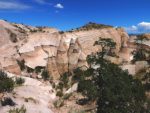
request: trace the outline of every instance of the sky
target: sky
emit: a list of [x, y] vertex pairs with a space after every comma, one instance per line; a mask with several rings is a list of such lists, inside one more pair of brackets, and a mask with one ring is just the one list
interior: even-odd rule
[[70, 29], [79, 27], [89, 22], [95, 22], [97, 23], [111, 25], [115, 27], [124, 27], [128, 33], [137, 33], [150, 32], [150, 0], [0, 0], [0, 19], [4, 19], [10, 21], [10, 22], [23, 23], [28, 25], [39, 26], [46, 26], [53, 27], [57, 28], [61, 30], [70, 30]]

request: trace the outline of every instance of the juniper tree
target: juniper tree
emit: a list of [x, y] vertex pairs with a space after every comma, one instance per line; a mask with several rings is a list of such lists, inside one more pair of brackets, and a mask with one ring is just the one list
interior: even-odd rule
[[79, 71], [77, 71], [80, 77], [81, 75], [82, 77], [83, 78], [79, 80], [79, 84], [78, 91], [80, 92], [90, 100], [93, 101], [97, 101], [97, 113], [145, 113], [143, 105], [144, 105], [145, 99], [145, 94], [144, 89], [142, 83], [138, 80], [133, 78], [127, 71], [123, 71], [118, 65], [114, 64], [109, 61], [105, 60], [104, 57], [105, 55], [109, 55], [111, 51], [110, 50], [115, 47], [115, 42], [112, 41], [114, 40], [108, 39], [102, 39], [100, 38], [95, 44], [95, 45], [99, 45], [102, 47], [102, 51], [98, 52], [95, 54], [88, 56], [88, 62], [90, 66], [87, 70], [82, 72], [79, 74]]

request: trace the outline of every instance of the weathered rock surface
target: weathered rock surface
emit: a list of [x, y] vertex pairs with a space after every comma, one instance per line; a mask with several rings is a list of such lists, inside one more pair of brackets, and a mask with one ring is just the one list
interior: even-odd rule
[[[12, 73], [19, 74], [20, 74], [21, 71], [17, 63], [17, 60], [23, 60], [25, 61], [25, 65], [33, 69], [39, 66], [43, 67], [47, 67], [49, 72], [51, 76], [55, 79], [59, 78], [64, 72], [69, 71], [76, 68], [77, 67], [87, 67], [86, 59], [87, 55], [88, 55], [99, 50], [99, 48], [95, 46], [93, 46], [94, 42], [98, 40], [100, 38], [98, 37], [107, 38], [112, 38], [117, 44], [116, 48], [116, 52], [119, 56], [120, 51], [121, 53], [121, 48], [123, 48], [127, 46], [127, 42], [129, 38], [128, 34], [122, 29], [120, 28], [115, 29], [117, 28], [110, 27], [106, 28], [77, 31], [67, 32], [63, 33], [59, 33], [59, 31], [53, 28], [36, 28], [34, 27], [17, 24], [12, 24], [5, 21], [0, 21], [0, 26], [1, 30], [0, 37], [0, 60], [1, 68], [2, 68]], [[13, 32], [13, 35], [8, 34]], [[12, 37], [15, 37], [12, 42]]]
[[[24, 105], [27, 111], [27, 113], [54, 113], [50, 108], [54, 107], [53, 106], [53, 103], [56, 99], [55, 92], [53, 92], [52, 86], [50, 84], [46, 84], [39, 81], [38, 80], [27, 77], [22, 77], [25, 81], [25, 83], [21, 86], [15, 88], [13, 92], [15, 93], [8, 93], [7, 95], [3, 95], [9, 97], [16, 103], [16, 105], [11, 107], [12, 106], [4, 106], [4, 107], [0, 105], [0, 113], [7, 113], [10, 109], [19, 108]], [[8, 76], [10, 77], [14, 77], [17, 76], [9, 73], [8, 73]]]

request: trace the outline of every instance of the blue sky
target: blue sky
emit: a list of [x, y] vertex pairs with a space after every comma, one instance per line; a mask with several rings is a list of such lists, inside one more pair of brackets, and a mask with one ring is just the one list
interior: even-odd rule
[[67, 30], [81, 26], [85, 24], [90, 21], [98, 23], [107, 24], [115, 26], [120, 26], [125, 27], [125, 28], [129, 33], [133, 33], [150, 32], [150, 0], [0, 0], [0, 19], [5, 19], [11, 22], [22, 23], [30, 25], [39, 26], [50, 26], [55, 27], [61, 30]]

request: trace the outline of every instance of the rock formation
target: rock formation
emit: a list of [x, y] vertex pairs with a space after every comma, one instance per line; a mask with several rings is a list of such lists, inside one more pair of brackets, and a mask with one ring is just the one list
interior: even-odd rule
[[1, 20], [0, 23], [0, 62], [1, 68], [8, 71], [19, 75], [21, 72], [20, 68], [17, 62], [18, 60], [20, 61], [24, 60], [26, 66], [31, 68], [34, 69], [39, 66], [42, 67], [47, 67], [50, 74], [54, 79], [58, 79], [64, 72], [70, 71], [78, 67], [87, 67], [86, 59], [87, 55], [88, 55], [99, 50], [99, 48], [95, 46], [93, 46], [94, 42], [98, 40], [100, 38], [98, 37], [107, 38], [112, 38], [117, 44], [116, 48], [116, 52], [118, 55], [120, 54], [122, 49], [126, 47], [127, 47], [127, 42], [129, 38], [128, 34], [121, 28], [117, 28], [117, 29], [110, 26], [106, 26], [87, 29], [80, 29], [62, 33], [57, 30], [57, 29], [45, 27], [33, 27], [20, 24], [17, 24], [11, 23]]

